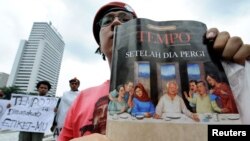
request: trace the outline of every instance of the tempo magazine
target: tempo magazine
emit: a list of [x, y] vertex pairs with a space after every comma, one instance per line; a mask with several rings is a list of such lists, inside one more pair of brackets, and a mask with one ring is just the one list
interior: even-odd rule
[[213, 43], [213, 41], [207, 41], [204, 37], [207, 29], [205, 24], [197, 21], [154, 21], [142, 18], [133, 20], [115, 28], [113, 54], [111, 72], [110, 91], [109, 96], [110, 100], [108, 108], [107, 135], [113, 140], [125, 141], [130, 140], [195, 140], [199, 141], [206, 140], [207, 132], [207, 125], [212, 124], [241, 124], [240, 117], [237, 110], [232, 92], [222, 66], [220, 63], [220, 58], [211, 52], [209, 48]]

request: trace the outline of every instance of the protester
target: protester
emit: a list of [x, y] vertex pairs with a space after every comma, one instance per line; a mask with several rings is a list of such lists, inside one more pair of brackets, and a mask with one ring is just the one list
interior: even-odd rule
[[62, 97], [61, 98], [57, 111], [55, 120], [56, 126], [55, 131], [54, 129], [54, 134], [56, 139], [56, 141], [58, 137], [63, 126], [65, 118], [69, 108], [73, 102], [74, 100], [77, 96], [79, 92], [78, 89], [80, 85], [80, 81], [76, 78], [72, 78], [74, 79], [69, 80], [70, 91], [68, 91], [64, 92]]
[[[75, 101], [69, 110], [65, 122], [64, 126], [59, 137], [60, 141], [67, 141], [71, 139], [80, 137], [79, 140], [90, 141], [108, 141], [109, 139], [104, 135], [99, 134], [95, 134], [89, 135], [85, 137], [81, 137], [82, 135], [80, 131], [81, 127], [85, 126], [92, 123], [93, 114], [95, 106], [95, 104], [98, 100], [100, 98], [109, 94], [109, 86], [110, 81], [109, 80], [98, 86], [89, 88], [80, 92], [80, 94]], [[120, 2], [112, 2], [105, 5], [99, 9], [94, 19], [93, 28], [94, 36], [99, 46], [96, 52], [101, 54], [104, 60], [107, 58], [110, 68], [111, 66], [112, 57], [112, 53], [113, 35], [114, 27], [137, 17], [135, 13], [132, 8], [128, 5], [124, 3]], [[224, 59], [233, 61], [243, 65], [245, 61], [250, 55], [250, 45], [243, 44], [243, 41], [238, 37], [230, 37], [229, 32], [220, 32], [215, 28], [207, 30], [206, 37], [207, 40], [214, 41], [213, 48], [214, 53], [216, 53]], [[235, 67], [232, 65], [228, 65], [224, 67]], [[72, 141], [78, 140], [77, 138]]]
[[[44, 133], [29, 132], [21, 131], [20, 130], [19, 137], [19, 141], [42, 141], [44, 136]], [[48, 92], [51, 88], [51, 84], [47, 81], [39, 81], [36, 86], [38, 93], [39, 96], [46, 96]]]

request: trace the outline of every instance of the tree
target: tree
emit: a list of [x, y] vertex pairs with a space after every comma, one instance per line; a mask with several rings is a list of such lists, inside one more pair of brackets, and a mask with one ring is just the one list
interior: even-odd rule
[[18, 86], [9, 86], [11, 87], [6, 87], [0, 88], [4, 94], [4, 97], [2, 98], [10, 100], [11, 98], [11, 94], [14, 93], [22, 93], [22, 92]]

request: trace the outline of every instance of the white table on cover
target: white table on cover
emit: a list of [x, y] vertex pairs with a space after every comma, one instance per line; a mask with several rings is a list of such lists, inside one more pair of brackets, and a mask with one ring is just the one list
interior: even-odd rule
[[136, 119], [138, 118], [134, 117], [127, 113], [122, 113], [124, 114], [114, 115], [108, 115], [108, 120], [120, 121], [127, 122], [144, 122], [159, 123], [163, 123], [161, 122], [168, 123], [187, 123], [210, 124], [240, 124], [242, 123], [240, 119], [239, 114], [220, 114], [210, 113], [198, 114], [199, 116], [200, 121], [198, 122], [195, 121], [189, 117], [183, 114], [179, 114], [174, 116], [169, 116], [169, 114], [163, 114], [161, 118], [160, 119], [150, 118]]
[[149, 118], [137, 119], [129, 114], [125, 113], [119, 115], [114, 116], [108, 115], [107, 128], [106, 134], [111, 140], [128, 141], [128, 140], [135, 141], [139, 140], [154, 141], [184, 141], [182, 140], [191, 141], [207, 141], [208, 131], [208, 126], [214, 124], [228, 125], [235, 124], [241, 124], [241, 122], [238, 114], [218, 114], [218, 121], [216, 120], [217, 114], [199, 114], [200, 122], [196, 122], [182, 113], [179, 117], [175, 115], [172, 119], [166, 118], [165, 114], [159, 119]]

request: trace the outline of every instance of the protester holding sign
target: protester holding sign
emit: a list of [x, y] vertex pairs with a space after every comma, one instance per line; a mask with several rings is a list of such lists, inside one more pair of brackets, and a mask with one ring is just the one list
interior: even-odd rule
[[[19, 141], [42, 141], [43, 137], [44, 137], [44, 133], [27, 132], [22, 131], [20, 131], [19, 136]], [[41, 96], [46, 96], [47, 92], [51, 89], [51, 84], [47, 81], [41, 81], [39, 82], [38, 82], [36, 87], [38, 91], [38, 95]]]
[[[79, 140], [90, 141], [108, 141], [109, 139], [104, 135], [98, 134], [94, 134], [83, 137], [80, 130], [83, 126], [90, 124], [93, 118], [93, 115], [95, 104], [98, 100], [100, 98], [106, 95], [107, 96], [109, 92], [110, 81], [106, 81], [101, 85], [95, 87], [89, 88], [85, 90], [80, 92], [80, 94], [75, 101], [69, 110], [65, 122], [65, 124], [61, 132], [59, 137], [60, 141], [68, 141], [71, 139], [80, 137]], [[96, 15], [94, 19], [93, 26], [94, 36], [99, 46], [100, 46], [97, 51], [102, 54], [104, 61], [106, 57], [107, 57], [110, 68], [111, 66], [112, 58], [113, 36], [114, 27], [122, 24], [137, 17], [135, 13], [132, 8], [128, 5], [124, 3], [120, 2], [112, 2], [107, 4], [100, 8]], [[242, 64], [244, 64], [246, 60], [250, 55], [250, 46], [242, 43], [244, 42], [238, 37], [230, 37], [229, 33], [225, 32], [220, 32], [214, 28], [207, 31], [206, 35], [206, 39], [214, 41], [213, 47], [214, 49], [214, 53], [218, 53], [222, 58], [236, 62]], [[226, 67], [234, 67], [234, 65]], [[242, 70], [247, 69], [247, 66]], [[240, 109], [244, 107], [239, 106]], [[74, 139], [75, 141], [79, 139]]]

